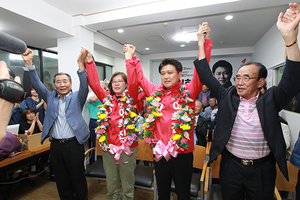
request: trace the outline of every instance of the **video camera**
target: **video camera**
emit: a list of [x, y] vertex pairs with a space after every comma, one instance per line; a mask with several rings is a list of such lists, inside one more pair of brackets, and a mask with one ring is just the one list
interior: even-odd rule
[[[0, 79], [0, 97], [14, 103], [19, 103], [29, 96], [31, 88], [30, 85], [30, 76], [29, 71], [26, 67], [18, 66], [8, 66], [8, 70], [10, 75], [10, 79]], [[2, 50], [11, 53], [18, 54], [22, 54], [26, 52], [27, 46], [23, 41], [10, 35], [0, 31], [0, 50]], [[21, 84], [18, 83], [14, 81], [14, 76], [19, 76], [21, 80]]]

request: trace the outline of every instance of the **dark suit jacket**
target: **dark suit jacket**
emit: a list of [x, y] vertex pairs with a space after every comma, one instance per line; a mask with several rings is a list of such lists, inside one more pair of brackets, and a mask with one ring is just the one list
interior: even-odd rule
[[195, 127], [197, 139], [197, 145], [204, 146], [205, 148], [206, 144], [206, 138], [205, 138], [207, 133], [208, 123], [208, 119], [205, 118], [199, 115], [197, 123], [197, 126]]
[[[286, 147], [281, 128], [278, 113], [300, 90], [300, 81], [299, 77], [300, 69], [300, 62], [291, 61], [287, 59], [283, 76], [278, 86], [274, 86], [269, 89], [263, 94], [260, 93], [256, 104], [260, 120], [265, 137], [277, 163], [278, 163], [280, 169], [287, 179], [288, 177], [285, 149]], [[205, 58], [201, 60], [195, 60], [194, 65], [196, 66], [197, 72], [202, 83], [208, 86], [212, 92], [215, 94], [218, 101], [218, 124], [215, 131], [215, 138], [212, 144], [210, 155], [210, 161], [215, 160], [224, 149], [231, 135], [231, 131], [234, 123], [240, 101], [240, 97], [237, 93], [236, 87], [232, 86], [226, 89], [214, 78], [207, 62]]]

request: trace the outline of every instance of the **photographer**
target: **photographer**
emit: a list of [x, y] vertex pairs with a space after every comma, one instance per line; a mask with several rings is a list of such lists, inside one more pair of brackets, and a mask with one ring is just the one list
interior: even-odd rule
[[[17, 137], [12, 134], [13, 133], [6, 132], [6, 128], [10, 119], [14, 103], [8, 101], [2, 98], [0, 98], [0, 108], [1, 112], [0, 119], [0, 159], [15, 150], [19, 148], [21, 145]], [[0, 61], [0, 79], [9, 79], [10, 75], [9, 77], [8, 69], [5, 62], [4, 61]], [[20, 78], [16, 77], [14, 80], [20, 83]]]

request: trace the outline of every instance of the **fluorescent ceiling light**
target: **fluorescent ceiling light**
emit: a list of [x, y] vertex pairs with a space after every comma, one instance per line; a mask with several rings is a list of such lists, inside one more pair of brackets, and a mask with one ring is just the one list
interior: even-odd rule
[[231, 15], [229, 15], [225, 17], [226, 20], [230, 20], [234, 17]]
[[147, 47], [147, 48], [144, 49], [147, 50], [147, 51], [151, 49]]
[[122, 29], [118, 29], [119, 34], [120, 33], [123, 33], [125, 31]]
[[197, 32], [192, 32], [188, 33], [185, 32], [175, 35], [174, 40], [177, 41], [184, 41], [188, 43], [188, 42], [192, 41], [196, 41], [198, 40], [197, 36]]
[[183, 44], [181, 44], [180, 47], [185, 47], [185, 45]]

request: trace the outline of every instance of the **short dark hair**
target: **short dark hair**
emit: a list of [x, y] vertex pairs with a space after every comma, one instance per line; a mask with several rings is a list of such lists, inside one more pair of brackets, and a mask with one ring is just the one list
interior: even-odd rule
[[254, 65], [258, 67], [259, 68], [258, 72], [258, 76], [257, 80], [260, 80], [262, 78], [266, 78], [268, 73], [266, 68], [262, 63], [258, 62], [249, 62], [245, 64], [240, 67], [240, 68], [244, 66], [250, 65]]
[[203, 108], [203, 104], [201, 100], [197, 99], [195, 101], [195, 105], [197, 101], [201, 103], [201, 107]]
[[53, 82], [55, 85], [55, 80], [57, 76], [62, 75], [66, 75], [71, 83], [72, 81], [71, 77], [68, 73], [60, 72], [58, 73], [56, 73], [53, 78]]
[[112, 76], [108, 85], [108, 88], [111, 95], [113, 95], [116, 93], [113, 91], [112, 84], [113, 78], [118, 75], [120, 75], [122, 77], [126, 84], [127, 84], [127, 75], [125, 73], [121, 72], [115, 72]]
[[224, 67], [228, 71], [230, 76], [229, 77], [231, 78], [233, 71], [232, 73], [233, 69], [232, 66], [228, 61], [224, 60], [220, 60], [218, 61], [213, 65], [212, 70], [213, 74], [214, 74], [217, 68], [220, 67]]
[[178, 73], [182, 71], [182, 65], [178, 60], [170, 58], [166, 58], [160, 63], [159, 68], [159, 73], [161, 73], [161, 68], [162, 70], [163, 66], [165, 66], [169, 64], [174, 66], [177, 72]]
[[27, 117], [26, 116], [29, 112], [32, 113], [36, 114], [36, 111], [32, 108], [25, 108], [22, 112], [22, 119], [25, 121], [27, 121]]

